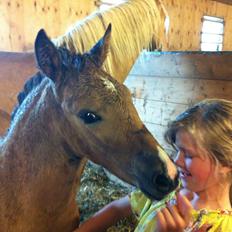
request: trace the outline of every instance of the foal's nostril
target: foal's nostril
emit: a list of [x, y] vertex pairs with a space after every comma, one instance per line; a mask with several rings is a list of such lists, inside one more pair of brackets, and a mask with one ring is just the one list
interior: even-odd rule
[[170, 180], [165, 175], [162, 174], [154, 176], [153, 180], [153, 184], [156, 186], [157, 190], [163, 193], [165, 193], [169, 192], [170, 188]]

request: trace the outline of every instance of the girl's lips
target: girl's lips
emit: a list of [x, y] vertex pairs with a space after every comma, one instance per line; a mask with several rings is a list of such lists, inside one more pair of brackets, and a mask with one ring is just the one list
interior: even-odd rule
[[180, 178], [185, 178], [190, 176], [192, 175], [188, 172], [182, 171], [180, 171]]

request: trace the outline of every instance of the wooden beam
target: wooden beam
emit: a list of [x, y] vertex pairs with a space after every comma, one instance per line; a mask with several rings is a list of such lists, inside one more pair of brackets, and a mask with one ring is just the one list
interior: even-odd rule
[[232, 0], [211, 0], [213, 1], [220, 2], [225, 4], [232, 5]]

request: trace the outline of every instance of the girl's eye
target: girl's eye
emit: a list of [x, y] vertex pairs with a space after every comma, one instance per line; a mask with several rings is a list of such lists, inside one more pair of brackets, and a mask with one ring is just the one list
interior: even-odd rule
[[185, 159], [191, 159], [194, 157], [186, 151], [182, 149], [180, 149], [176, 151], [177, 156], [178, 155], [182, 154]]
[[182, 154], [183, 154], [184, 158], [188, 159], [192, 159], [193, 157], [194, 156], [190, 153], [189, 152], [187, 149], [181, 148], [178, 150], [176, 151]]
[[191, 156], [192, 155], [187, 154], [185, 154], [185, 158], [190, 159], [194, 158]]

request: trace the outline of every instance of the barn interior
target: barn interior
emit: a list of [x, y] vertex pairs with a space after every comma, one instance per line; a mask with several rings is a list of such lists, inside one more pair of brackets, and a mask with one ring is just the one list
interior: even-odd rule
[[[163, 135], [169, 121], [173, 119], [183, 110], [197, 102], [206, 98], [220, 98], [232, 100], [232, 39], [232, 0], [157, 0], [161, 4], [165, 17], [162, 30], [163, 36], [160, 44], [153, 45], [148, 49], [144, 49], [130, 71], [124, 83], [131, 91], [134, 104], [143, 122], [165, 150], [170, 154], [174, 151], [164, 140]], [[106, 10], [119, 4], [124, 4], [127, 0], [78, 0], [74, 1], [64, 0], [8, 0], [0, 2], [0, 107], [0, 132], [3, 137], [9, 125], [10, 115], [14, 107], [19, 92], [23, 85], [15, 87], [12, 83], [18, 81], [6, 79], [6, 73], [14, 70], [1, 71], [8, 61], [7, 55], [11, 53], [18, 53], [23, 56], [18, 60], [14, 61], [16, 66], [20, 66], [20, 60], [26, 54], [32, 54], [34, 49], [34, 42], [37, 32], [42, 28], [46, 29], [47, 34], [52, 38], [56, 38], [66, 32], [70, 26], [97, 11]], [[80, 193], [77, 198], [83, 221], [107, 203], [130, 192], [132, 187], [121, 181], [117, 180], [101, 167], [88, 163], [83, 175]], [[132, 232], [136, 223], [134, 217], [122, 222], [108, 230], [114, 232]], [[35, 64], [31, 63], [32, 68], [34, 73]], [[26, 77], [32, 74], [24, 73]]]

